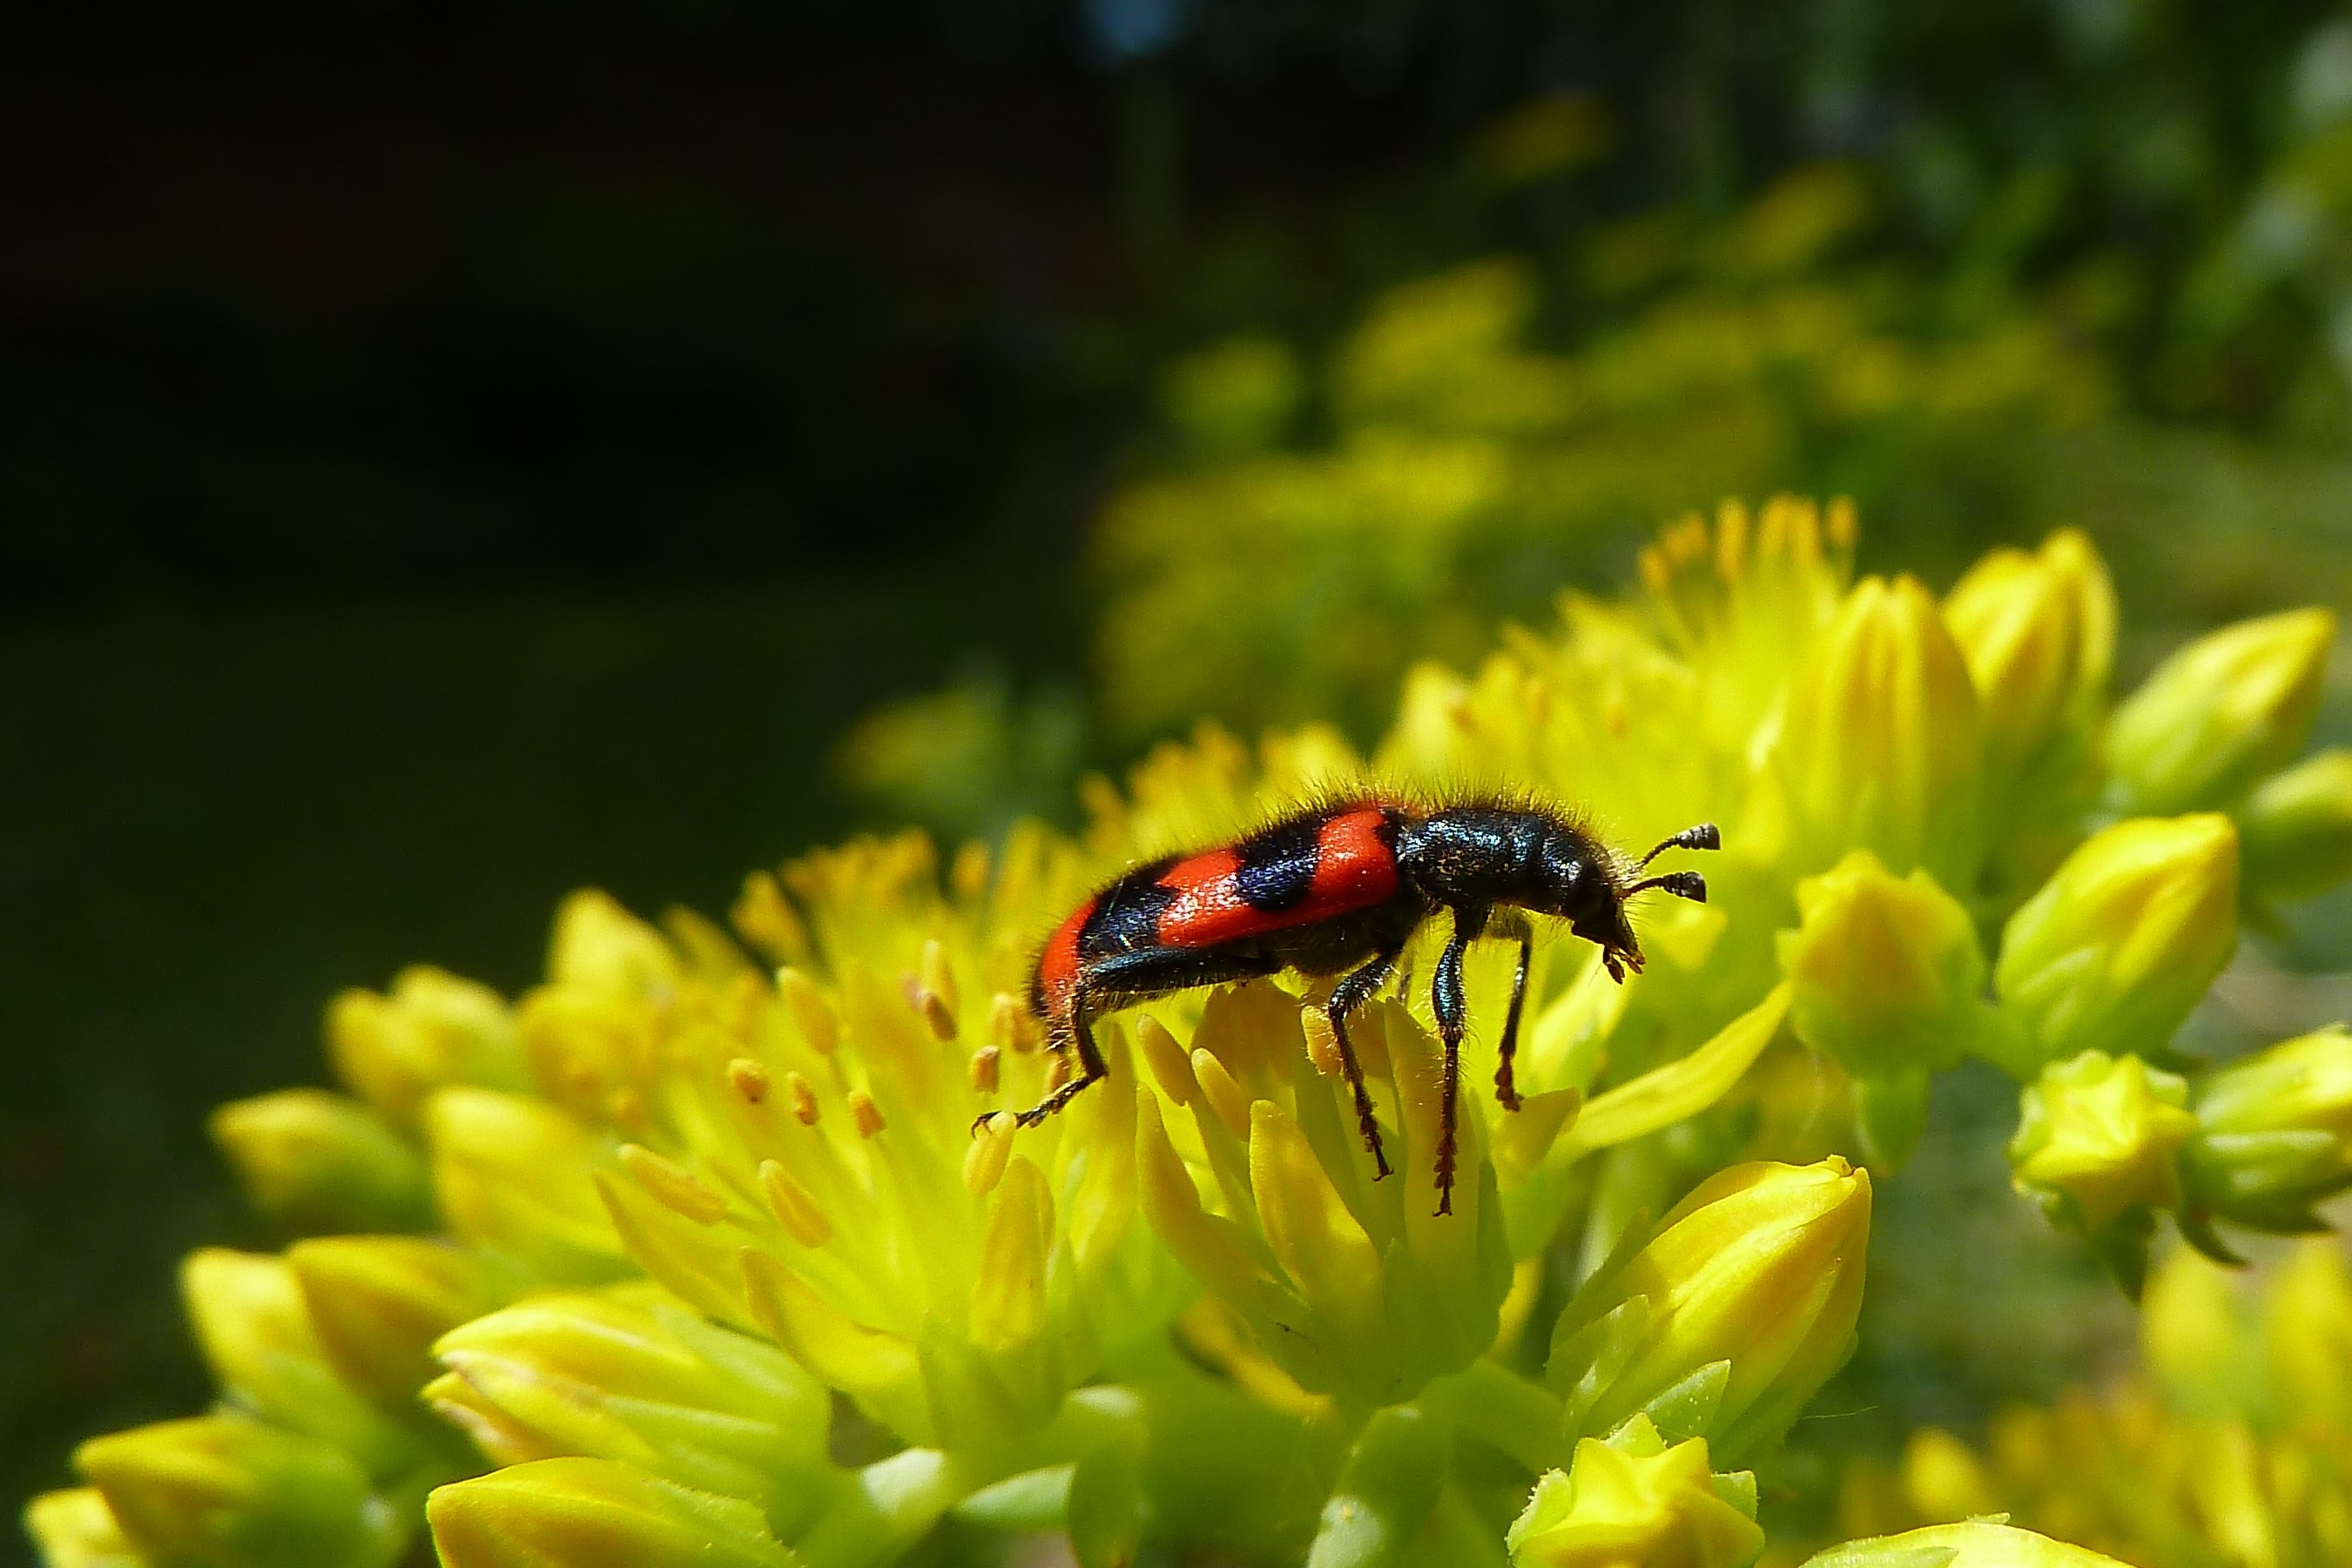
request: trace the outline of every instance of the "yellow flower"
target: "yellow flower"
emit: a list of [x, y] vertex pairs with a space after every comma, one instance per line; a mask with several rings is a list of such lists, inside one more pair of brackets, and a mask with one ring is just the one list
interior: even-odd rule
[[823, 1506], [832, 1487], [824, 1449], [829, 1411], [826, 1392], [772, 1346], [709, 1323], [645, 1282], [597, 1291], [541, 1295], [466, 1323], [442, 1337], [435, 1352], [450, 1372], [425, 1388], [425, 1400], [475, 1439], [495, 1463], [572, 1455], [621, 1460], [688, 1486], [756, 1501], [778, 1528], [798, 1529]]
[[739, 1500], [693, 1490], [617, 1461], [563, 1457], [523, 1464], [435, 1490], [425, 1507], [440, 1561], [447, 1568], [793, 1568], [799, 1560], [773, 1539], [755, 1506]]
[[417, 1461], [416, 1447], [390, 1420], [340, 1378], [320, 1345], [299, 1281], [283, 1258], [206, 1248], [190, 1255], [183, 1269], [183, 1291], [194, 1334], [218, 1383], [232, 1399], [261, 1416], [326, 1441], [358, 1458], [375, 1476], [389, 1476]]
[[419, 1238], [357, 1235], [311, 1239], [288, 1249], [285, 1260], [299, 1288], [320, 1352], [346, 1385], [383, 1405], [405, 1408], [432, 1373], [431, 1349], [434, 1340], [490, 1304], [480, 1264], [469, 1253], [445, 1242]]
[[1995, 971], [1996, 989], [2016, 1033], [1998, 1051], [2013, 1076], [2030, 1077], [2047, 1062], [2091, 1049], [2113, 1052], [2161, 1048], [2222, 969], [2234, 947], [2239, 861], [2236, 833], [2227, 817], [2205, 814], [2172, 819], [2135, 819], [2105, 829], [2084, 843], [2008, 922]]
[[2063, 735], [2086, 731], [2103, 697], [2113, 657], [2116, 614], [2113, 588], [2094, 546], [2078, 529], [2053, 533], [2033, 555], [2016, 549], [1994, 550], [1972, 567], [1944, 601], [1945, 617], [1967, 661], [1985, 716], [1989, 767], [2013, 777]]
[[2352, 748], [2325, 750], [2257, 785], [2238, 814], [2248, 886], [2257, 894], [2277, 899], [2296, 899], [2323, 894], [2352, 876]]
[[1813, 866], [1829, 863], [1850, 846], [1871, 848], [1899, 873], [1924, 865], [1947, 885], [1970, 886], [1981, 852], [1981, 718], [1965, 660], [1926, 588], [1908, 577], [1893, 581], [1869, 578], [1854, 586], [1811, 666], [1793, 685], [1778, 748], [1779, 764]]
[[2153, 1069], [2135, 1055], [2114, 1058], [2095, 1050], [2050, 1066], [2022, 1092], [2020, 1127], [2009, 1149], [2018, 1187], [2063, 1206], [2088, 1232], [2096, 1233], [2135, 1207], [2177, 1208], [2181, 1199], [2176, 1157], [2197, 1128], [2197, 1119], [2187, 1108], [2189, 1091], [2185, 1079]]
[[47, 1568], [147, 1568], [137, 1551], [122, 1534], [102, 1495], [91, 1487], [46, 1492], [33, 1498], [25, 1510], [25, 1526]]
[[156, 1424], [93, 1439], [76, 1451], [75, 1468], [102, 1497], [122, 1535], [152, 1563], [222, 1563], [242, 1568], [386, 1568], [401, 1552], [410, 1523], [370, 1492], [367, 1474], [351, 1457], [331, 1445], [231, 1415]]
[[339, 1076], [358, 1095], [400, 1125], [408, 1125], [424, 1099], [434, 1090], [455, 1082], [519, 1090], [525, 1081], [514, 1027], [502, 1000], [488, 988], [424, 965], [402, 970], [387, 996], [359, 989], [343, 991], [328, 1008], [327, 1051]]
[[2194, 1093], [2197, 1133], [2187, 1147], [2187, 1167], [2193, 1198], [2217, 1215], [2259, 1228], [2296, 1233], [2318, 1227], [2311, 1206], [2352, 1184], [2352, 1032], [2340, 1023], [2279, 1044], [2201, 1077]]
[[1596, 1274], [1555, 1325], [1546, 1378], [1567, 1402], [1566, 1421], [1572, 1435], [1606, 1435], [1637, 1414], [1646, 1414], [1671, 1437], [1706, 1436], [1720, 1455], [1743, 1457], [1777, 1437], [1853, 1349], [1870, 1223], [1871, 1185], [1867, 1174], [1835, 1157], [1808, 1167], [1757, 1163], [1718, 1171], [1668, 1214], [1652, 1239], [1621, 1265]]
[[1549, 1471], [1539, 1479], [1528, 1504], [1509, 1530], [1507, 1542], [1515, 1568], [1745, 1568], [1762, 1550], [1766, 1537], [1755, 1522], [1756, 1497], [1753, 1475], [1716, 1476], [1710, 1469], [1706, 1440], [1695, 1438], [1669, 1447], [1646, 1416], [1636, 1416], [1609, 1442], [1589, 1437], [1579, 1442], [1570, 1469]]
[[604, 1145], [594, 1134], [561, 1111], [536, 1098], [460, 1086], [436, 1092], [424, 1107], [423, 1121], [436, 1201], [449, 1228], [520, 1284], [530, 1282], [586, 1283], [613, 1279], [627, 1270], [617, 1235], [592, 1185], [591, 1171]]
[[1972, 1521], [1936, 1526], [1834, 1547], [1810, 1559], [1803, 1568], [2127, 1568], [2114, 1558], [2002, 1523]]
[[2203, 637], [2168, 657], [2115, 713], [2106, 743], [2114, 795], [2125, 811], [2149, 816], [2225, 807], [2241, 799], [2262, 777], [2293, 760], [2309, 732], [2319, 700], [2327, 653], [2336, 634], [2335, 616], [2323, 609], [2305, 609], [2242, 622]]
[[221, 1105], [212, 1114], [209, 1131], [238, 1175], [247, 1197], [260, 1211], [298, 1230], [422, 1228], [432, 1221], [432, 1204], [424, 1159], [416, 1148], [368, 1107], [352, 1099], [316, 1089], [289, 1089]]

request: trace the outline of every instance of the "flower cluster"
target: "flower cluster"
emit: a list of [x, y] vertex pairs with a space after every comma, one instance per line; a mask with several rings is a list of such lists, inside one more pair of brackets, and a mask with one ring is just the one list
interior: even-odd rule
[[2143, 1319], [2145, 1375], [2102, 1393], [2071, 1390], [2050, 1406], [2012, 1409], [1999, 1416], [1980, 1449], [1932, 1427], [1914, 1433], [1898, 1463], [1858, 1465], [1847, 1474], [1841, 1511], [1849, 1529], [1878, 1529], [1997, 1513], [2137, 1564], [2263, 1564], [2269, 1568], [2318, 1568], [2352, 1559], [2352, 1273], [2336, 1243], [2308, 1241], [2278, 1260], [2253, 1291], [2189, 1249], [2178, 1250], [2150, 1280]]
[[[2309, 892], [2348, 814], [2337, 775], [2297, 763], [2328, 626], [2312, 612], [2235, 628], [2185, 652], [2108, 718], [2114, 607], [2097, 556], [2075, 535], [1989, 559], [1944, 601], [1911, 578], [1851, 580], [1852, 510], [1784, 499], [1673, 527], [1643, 558], [1638, 598], [1566, 601], [1551, 634], [1516, 632], [1475, 673], [1421, 665], [1372, 756], [1317, 727], [1244, 747], [1215, 730], [1150, 754], [1120, 789], [1097, 780], [1077, 840], [1028, 825], [944, 858], [919, 834], [865, 840], [751, 877], [726, 928], [680, 911], [650, 925], [591, 892], [563, 905], [542, 985], [513, 1003], [429, 969], [330, 1009], [329, 1051], [344, 1092], [295, 1091], [226, 1108], [215, 1132], [257, 1203], [306, 1238], [278, 1258], [200, 1253], [188, 1269], [192, 1317], [223, 1388], [219, 1413], [94, 1440], [76, 1458], [87, 1485], [37, 1500], [30, 1523], [53, 1566], [388, 1564], [425, 1528], [452, 1568], [707, 1563], [877, 1568], [919, 1551], [987, 1561], [1013, 1536], [1056, 1531], [1089, 1566], [1167, 1550], [1329, 1564], [1490, 1563], [1740, 1568], [1765, 1548], [1751, 1472], [1855, 1343], [1874, 1190], [1919, 1138], [1934, 1076], [1975, 1055], [2024, 1084], [2017, 1178], [2134, 1280], [2158, 1211], [2215, 1251], [2219, 1226], [2293, 1230], [2352, 1176], [2352, 1037], [2330, 1030], [2198, 1074], [2167, 1043], [2232, 950], [2241, 907]], [[1034, 1128], [1011, 1116], [1066, 1079], [1022, 1003], [1032, 944], [1097, 878], [1145, 854], [1226, 834], [1278, 803], [1373, 781], [1422, 794], [1505, 785], [1575, 802], [1613, 841], [1640, 844], [1702, 818], [1723, 826], [1710, 902], [1639, 905], [1647, 968], [1619, 986], [1581, 942], [1538, 946], [1512, 1113], [1467, 1094], [1453, 1213], [1432, 1201], [1441, 1048], [1417, 986], [1369, 1008], [1354, 1035], [1397, 1175], [1376, 1180], [1313, 988], [1262, 980], [1131, 1009], [1101, 1025], [1110, 1079]], [[1824, 1565], [2096, 1562], [2022, 1531], [1981, 1522], [1836, 1548]], [[1474, 953], [1465, 1084], [1490, 1078], [1510, 954]]]

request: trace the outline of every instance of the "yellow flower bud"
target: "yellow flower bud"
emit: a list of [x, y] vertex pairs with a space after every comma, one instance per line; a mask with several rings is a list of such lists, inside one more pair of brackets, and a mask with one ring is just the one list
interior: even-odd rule
[[2137, 819], [2110, 826], [2081, 845], [2008, 921], [1995, 972], [1996, 990], [2015, 1030], [2000, 1051], [2003, 1066], [2022, 1079], [2052, 1061], [2091, 1049], [2113, 1052], [2159, 1048], [2169, 1039], [2227, 962], [2234, 946], [2239, 860], [2235, 831], [2225, 816], [2201, 814], [2172, 819]]
[[47, 1568], [146, 1568], [135, 1548], [125, 1539], [101, 1495], [92, 1487], [47, 1492], [34, 1497], [25, 1509], [24, 1524]]
[[1967, 911], [1922, 869], [1898, 879], [1869, 850], [1856, 850], [1829, 873], [1801, 882], [1796, 892], [1801, 927], [1780, 936], [1780, 965], [1791, 986], [1790, 1021], [1798, 1037], [1860, 1078], [1889, 1078], [1921, 1069], [1938, 1070], [1953, 1066], [1978, 1036], [1986, 965]]
[[408, 1124], [420, 1103], [435, 1089], [456, 1082], [519, 1090], [526, 1082], [514, 1026], [501, 998], [487, 988], [425, 965], [401, 971], [388, 996], [354, 988], [338, 996], [327, 1010], [327, 1044], [336, 1072], [352, 1091], [401, 1125]]
[[2194, 1106], [2198, 1126], [2186, 1162], [2192, 1197], [2215, 1214], [2258, 1228], [2297, 1233], [2318, 1227], [2310, 1206], [2352, 1184], [2352, 1031], [2338, 1024], [2285, 1041], [2206, 1075], [2197, 1084]]
[[1835, 1156], [1808, 1167], [1757, 1162], [1717, 1172], [1670, 1212], [1654, 1236], [1622, 1265], [1595, 1275], [1556, 1324], [1547, 1377], [1567, 1402], [1568, 1430], [1583, 1436], [1612, 1431], [1635, 1413], [1648, 1413], [1669, 1437], [1706, 1436], [1719, 1453], [1737, 1458], [1774, 1438], [1852, 1352], [1861, 1300], [1871, 1211], [1870, 1177]]
[[1756, 1497], [1753, 1475], [1716, 1476], [1710, 1469], [1706, 1440], [1697, 1437], [1669, 1447], [1645, 1416], [1635, 1416], [1612, 1440], [1580, 1440], [1569, 1469], [1546, 1472], [1506, 1538], [1514, 1568], [1744, 1568], [1760, 1553], [1766, 1538], [1755, 1521]]
[[2066, 730], [2088, 726], [2112, 663], [2116, 612], [2112, 585], [2094, 547], [2080, 531], [2069, 529], [2052, 535], [2034, 555], [2013, 549], [1995, 550], [1971, 568], [1945, 601], [1944, 615], [1966, 659], [1983, 707], [1989, 760], [1996, 768], [2015, 772]]
[[2112, 784], [2123, 810], [2150, 815], [2228, 806], [2263, 776], [2285, 764], [2301, 749], [2315, 717], [2336, 627], [2332, 613], [2315, 607], [2239, 622], [2193, 642], [2167, 659], [2115, 714], [2106, 741]]
[[436, 1240], [397, 1236], [343, 1236], [309, 1239], [288, 1249], [287, 1262], [299, 1289], [321, 1352], [346, 1385], [380, 1402], [408, 1404], [435, 1371], [430, 1350], [435, 1340], [488, 1306], [478, 1264], [467, 1252]]
[[2086, 1233], [2097, 1234], [2133, 1207], [2177, 1208], [2181, 1199], [2176, 1156], [2196, 1129], [2198, 1120], [2189, 1110], [2186, 1080], [2154, 1069], [2134, 1055], [2114, 1058], [2095, 1050], [2050, 1066], [2021, 1093], [2020, 1127], [2009, 1148], [2016, 1184], [2075, 1220]]
[[336, 1375], [316, 1337], [299, 1286], [286, 1260], [275, 1256], [204, 1248], [187, 1257], [182, 1271], [183, 1293], [194, 1334], [218, 1382], [231, 1397], [263, 1416], [320, 1438], [357, 1457], [375, 1474], [387, 1476], [414, 1457], [413, 1446], [393, 1425]]
[[775, 1515], [818, 1501], [829, 1406], [824, 1390], [774, 1346], [712, 1325], [646, 1284], [632, 1283], [598, 1291], [541, 1295], [465, 1323], [442, 1337], [435, 1352], [452, 1375], [426, 1387], [426, 1400], [448, 1419], [478, 1437], [492, 1456], [522, 1452], [625, 1459], [687, 1484], [760, 1500]]
[[2326, 892], [2352, 876], [2352, 749], [2333, 747], [2267, 779], [2255, 789], [2238, 815], [2248, 885], [2258, 894], [2279, 899], [2298, 899]]
[[2128, 1568], [2112, 1557], [2001, 1523], [1976, 1521], [1936, 1526], [1836, 1546], [1808, 1560], [1803, 1568]]
[[1967, 664], [1929, 593], [1914, 579], [1865, 579], [1852, 590], [1812, 664], [1791, 688], [1779, 745], [1780, 767], [1811, 864], [1829, 864], [1849, 847], [1871, 847], [1898, 872], [1924, 864], [1948, 886], [1970, 885], [1979, 859], [1981, 718]]
[[431, 1197], [423, 1155], [373, 1111], [353, 1099], [315, 1089], [290, 1089], [224, 1104], [214, 1112], [208, 1126], [256, 1208], [296, 1231], [423, 1228], [432, 1222]]
[[454, 1087], [439, 1092], [425, 1105], [423, 1118], [436, 1197], [451, 1230], [461, 1239], [492, 1250], [551, 1282], [599, 1283], [627, 1272], [621, 1243], [591, 1176], [602, 1146], [593, 1135], [564, 1113], [535, 1098]]
[[748, 1502], [685, 1488], [621, 1462], [562, 1457], [524, 1464], [434, 1490], [425, 1511], [444, 1568], [793, 1568], [798, 1560], [774, 1539], [759, 1510]]
[[77, 1469], [100, 1493], [124, 1537], [150, 1562], [233, 1564], [239, 1568], [385, 1568], [400, 1552], [406, 1521], [370, 1493], [367, 1477], [356, 1460], [331, 1445], [232, 1415], [167, 1422], [101, 1437], [82, 1445], [74, 1457]]

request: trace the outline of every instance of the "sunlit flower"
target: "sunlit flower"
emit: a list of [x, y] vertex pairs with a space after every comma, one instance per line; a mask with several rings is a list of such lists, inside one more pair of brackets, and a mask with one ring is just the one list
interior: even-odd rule
[[2045, 1063], [2089, 1050], [2117, 1053], [2162, 1048], [2225, 965], [2235, 945], [2239, 861], [2236, 831], [2225, 816], [2202, 814], [2173, 819], [2136, 819], [2109, 827], [2084, 843], [2008, 922], [1995, 971], [1996, 988], [2014, 1034], [1995, 1054], [2019, 1077], [2030, 1077]]
[[2115, 712], [2107, 745], [2115, 796], [2124, 810], [2146, 816], [2229, 807], [2263, 776], [2290, 762], [2305, 743], [2315, 713], [2336, 622], [2329, 612], [2309, 608], [2244, 622], [2210, 634], [2174, 653]]
[[1514, 1568], [1744, 1568], [1762, 1551], [1766, 1536], [1755, 1522], [1755, 1482], [1752, 1475], [1717, 1476], [1711, 1472], [1706, 1440], [1696, 1437], [1669, 1447], [1646, 1417], [1636, 1416], [1610, 1440], [1580, 1440], [1569, 1469], [1549, 1471], [1539, 1479], [1526, 1510], [1513, 1524], [1507, 1540]]

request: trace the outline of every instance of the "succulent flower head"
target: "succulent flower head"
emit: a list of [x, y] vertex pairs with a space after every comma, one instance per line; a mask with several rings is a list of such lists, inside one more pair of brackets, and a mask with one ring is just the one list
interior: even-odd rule
[[1567, 1402], [1566, 1421], [1572, 1435], [1605, 1435], [1642, 1413], [1672, 1438], [1706, 1436], [1721, 1455], [1745, 1457], [1775, 1438], [1853, 1349], [1871, 1212], [1870, 1176], [1835, 1156], [1808, 1167], [1759, 1162], [1732, 1167], [1709, 1177], [1671, 1211], [1644, 1245], [1595, 1274], [1555, 1326], [1547, 1379]]
[[2258, 784], [2238, 813], [2248, 888], [2257, 896], [2287, 901], [2322, 894], [2352, 877], [2352, 747], [2324, 750]]
[[1755, 1521], [1755, 1479], [1748, 1472], [1721, 1477], [1711, 1472], [1706, 1441], [1696, 1437], [1669, 1446], [1646, 1416], [1635, 1416], [1608, 1441], [1588, 1437], [1578, 1442], [1570, 1467], [1544, 1474], [1506, 1539], [1514, 1568], [1746, 1568], [1762, 1551], [1766, 1538]]
[[2278, 1044], [2200, 1078], [2194, 1093], [2197, 1132], [2186, 1147], [2186, 1167], [2192, 1197], [2216, 1215], [2260, 1228], [2292, 1232], [2320, 1228], [2311, 1206], [2352, 1184], [2352, 1032], [2338, 1024]]
[[1872, 849], [1898, 873], [1924, 866], [1948, 885], [1970, 885], [1981, 853], [1982, 721], [1967, 664], [1929, 593], [1916, 579], [1866, 579], [1853, 587], [1807, 669], [1792, 684], [1777, 749], [1778, 768], [1796, 821], [1801, 865], [1828, 865], [1850, 846]]
[[2018, 1188], [2039, 1197], [2086, 1232], [2096, 1234], [2136, 1208], [2174, 1209], [2181, 1203], [2177, 1155], [2197, 1129], [2185, 1079], [2154, 1069], [2135, 1055], [2114, 1058], [2095, 1050], [2050, 1066], [2022, 1092], [2020, 1127], [2009, 1148]]
[[2316, 710], [2336, 622], [2326, 610], [2304, 609], [2239, 622], [2195, 641], [2168, 657], [2114, 714], [2106, 747], [2114, 795], [2124, 810], [2146, 816], [2223, 808], [2235, 803], [2260, 778], [2291, 761], [2305, 741]]
[[449, 1568], [793, 1568], [799, 1560], [772, 1537], [757, 1508], [740, 1500], [695, 1490], [614, 1460], [560, 1457], [520, 1465], [435, 1490], [426, 1509], [440, 1562]]
[[93, 1439], [76, 1451], [75, 1468], [101, 1496], [122, 1536], [151, 1563], [232, 1563], [240, 1568], [388, 1568], [404, 1545], [408, 1524], [371, 1490], [367, 1473], [348, 1454], [330, 1444], [237, 1416], [214, 1416], [157, 1424]]
[[2173, 819], [2137, 819], [2112, 825], [2086, 840], [2008, 921], [1995, 972], [1996, 989], [2013, 1033], [1999, 1052], [2015, 1076], [2030, 1077], [2046, 1063], [2089, 1050], [2117, 1053], [2162, 1048], [2221, 971], [2235, 946], [2239, 859], [2236, 831], [2226, 816], [2200, 814]]
[[2036, 552], [1997, 549], [1969, 569], [1945, 601], [1944, 616], [1964, 656], [1982, 705], [1990, 768], [2012, 777], [2027, 769], [2068, 733], [2081, 737], [2096, 715], [2112, 664], [2116, 616], [2113, 588], [2094, 546], [2079, 530], [2064, 529], [2052, 535]]
[[210, 1117], [210, 1132], [237, 1175], [248, 1198], [257, 1209], [296, 1231], [422, 1229], [432, 1222], [432, 1202], [425, 1163], [416, 1147], [371, 1108], [351, 1098], [315, 1089], [297, 1087], [220, 1105]]

